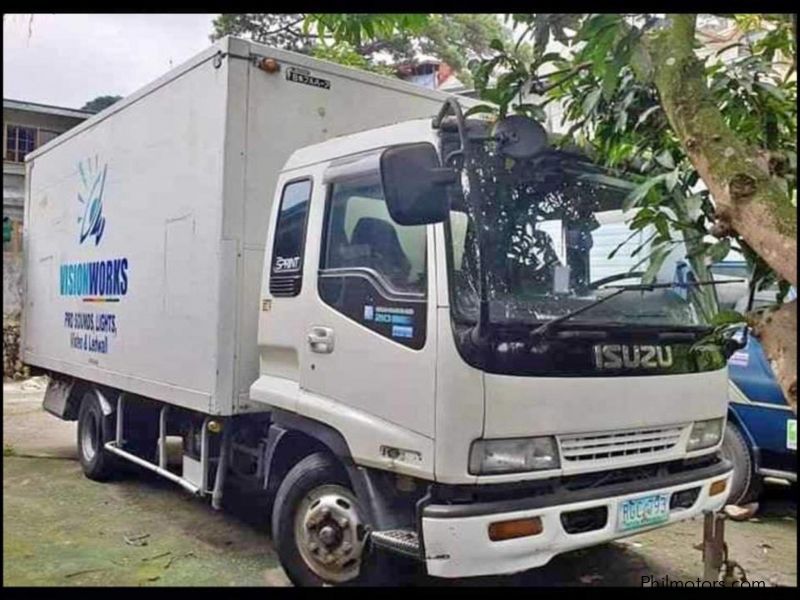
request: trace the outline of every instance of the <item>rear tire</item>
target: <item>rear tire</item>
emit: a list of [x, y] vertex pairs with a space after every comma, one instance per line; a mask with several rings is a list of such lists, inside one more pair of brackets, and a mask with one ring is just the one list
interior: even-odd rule
[[79, 460], [86, 477], [96, 481], [105, 481], [111, 478], [115, 472], [117, 465], [115, 459], [104, 447], [105, 443], [114, 439], [114, 419], [112, 415], [105, 416], [95, 391], [86, 391], [81, 404], [78, 417], [77, 438], [77, 445]]
[[755, 470], [755, 465], [743, 435], [737, 425], [729, 421], [726, 428], [721, 449], [722, 455], [733, 463], [734, 469], [731, 481], [731, 488], [727, 503], [737, 505], [747, 504], [757, 499], [762, 489], [762, 480]]
[[[303, 459], [288, 472], [276, 494], [272, 516], [272, 537], [283, 568], [291, 581], [298, 586], [319, 587], [325, 585], [378, 585], [385, 582], [387, 573], [384, 557], [369, 548], [365, 512], [359, 505], [346, 474], [334, 458], [324, 453], [314, 453]], [[341, 559], [336, 558], [339, 551], [345, 554]], [[352, 547], [352, 554], [345, 551]], [[343, 525], [337, 528], [336, 521]]]

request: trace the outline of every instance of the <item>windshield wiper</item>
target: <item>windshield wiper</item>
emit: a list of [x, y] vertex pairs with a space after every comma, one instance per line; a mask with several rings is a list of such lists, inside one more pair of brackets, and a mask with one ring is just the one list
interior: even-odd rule
[[566, 314], [546, 322], [531, 331], [530, 336], [533, 339], [542, 337], [554, 327], [567, 320], [594, 308], [623, 293], [630, 291], [651, 291], [657, 289], [706, 285], [715, 285], [731, 283], [740, 283], [747, 280], [734, 280], [716, 281], [712, 280], [685, 282], [677, 284], [673, 282], [666, 283], [638, 284], [611, 286], [607, 286], [610, 288], [616, 288], [614, 292]]

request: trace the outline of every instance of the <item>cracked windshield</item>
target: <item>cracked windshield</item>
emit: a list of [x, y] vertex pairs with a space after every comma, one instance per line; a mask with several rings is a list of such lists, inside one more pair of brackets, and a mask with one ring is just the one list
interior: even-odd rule
[[[628, 291], [570, 320], [574, 324], [702, 326], [708, 324], [708, 291], [679, 284], [699, 279], [682, 240], [675, 240], [664, 249], [650, 249], [659, 234], [652, 225], [632, 229], [633, 211], [624, 211], [625, 200], [636, 185], [564, 151], [549, 150], [536, 158], [518, 162], [485, 154], [479, 155], [476, 171], [479, 189], [451, 211], [450, 224], [456, 313], [466, 321], [478, 320], [482, 247], [484, 259], [491, 322], [536, 324], [554, 319], [616, 291], [617, 287], [647, 283], [674, 283], [669, 288]], [[470, 209], [472, 203], [480, 205], [480, 212]]]

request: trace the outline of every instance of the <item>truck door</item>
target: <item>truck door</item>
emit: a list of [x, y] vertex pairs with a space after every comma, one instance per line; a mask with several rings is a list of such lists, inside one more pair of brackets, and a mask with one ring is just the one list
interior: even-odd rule
[[[434, 437], [434, 410], [436, 329], [434, 325], [435, 311], [431, 303], [436, 296], [433, 286], [433, 227], [398, 225], [390, 218], [377, 172], [333, 180], [328, 169], [324, 184], [317, 189], [314, 204], [322, 208], [310, 214], [306, 263], [308, 271], [316, 271], [313, 283], [308, 289], [305, 339], [301, 353], [301, 388], [310, 400], [330, 407], [339, 406], [354, 420], [370, 415], [429, 438]], [[319, 256], [318, 269], [311, 268], [311, 259]]]

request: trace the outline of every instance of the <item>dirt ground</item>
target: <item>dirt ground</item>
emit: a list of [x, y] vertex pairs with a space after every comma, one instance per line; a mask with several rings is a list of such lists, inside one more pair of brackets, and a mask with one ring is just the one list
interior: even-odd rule
[[[229, 512], [214, 512], [207, 501], [190, 497], [178, 487], [146, 472], [136, 471], [107, 484], [94, 483], [83, 476], [75, 454], [75, 423], [62, 422], [41, 410], [42, 386], [33, 381], [3, 385], [3, 585], [64, 586], [106, 585], [125, 586], [289, 586], [270, 542], [263, 514], [254, 517], [240, 508]], [[692, 548], [702, 539], [701, 518], [601, 546], [559, 556], [543, 568], [512, 576], [448, 581], [429, 578], [407, 564], [398, 569], [398, 582], [407, 585], [563, 585], [586, 586], [611, 585], [640, 586], [644, 578], [694, 581], [703, 574], [699, 551]], [[750, 581], [765, 581], [765, 585], [797, 586], [796, 488], [768, 486], [757, 516], [748, 522], [727, 522], [726, 537], [731, 557], [743, 566]]]

